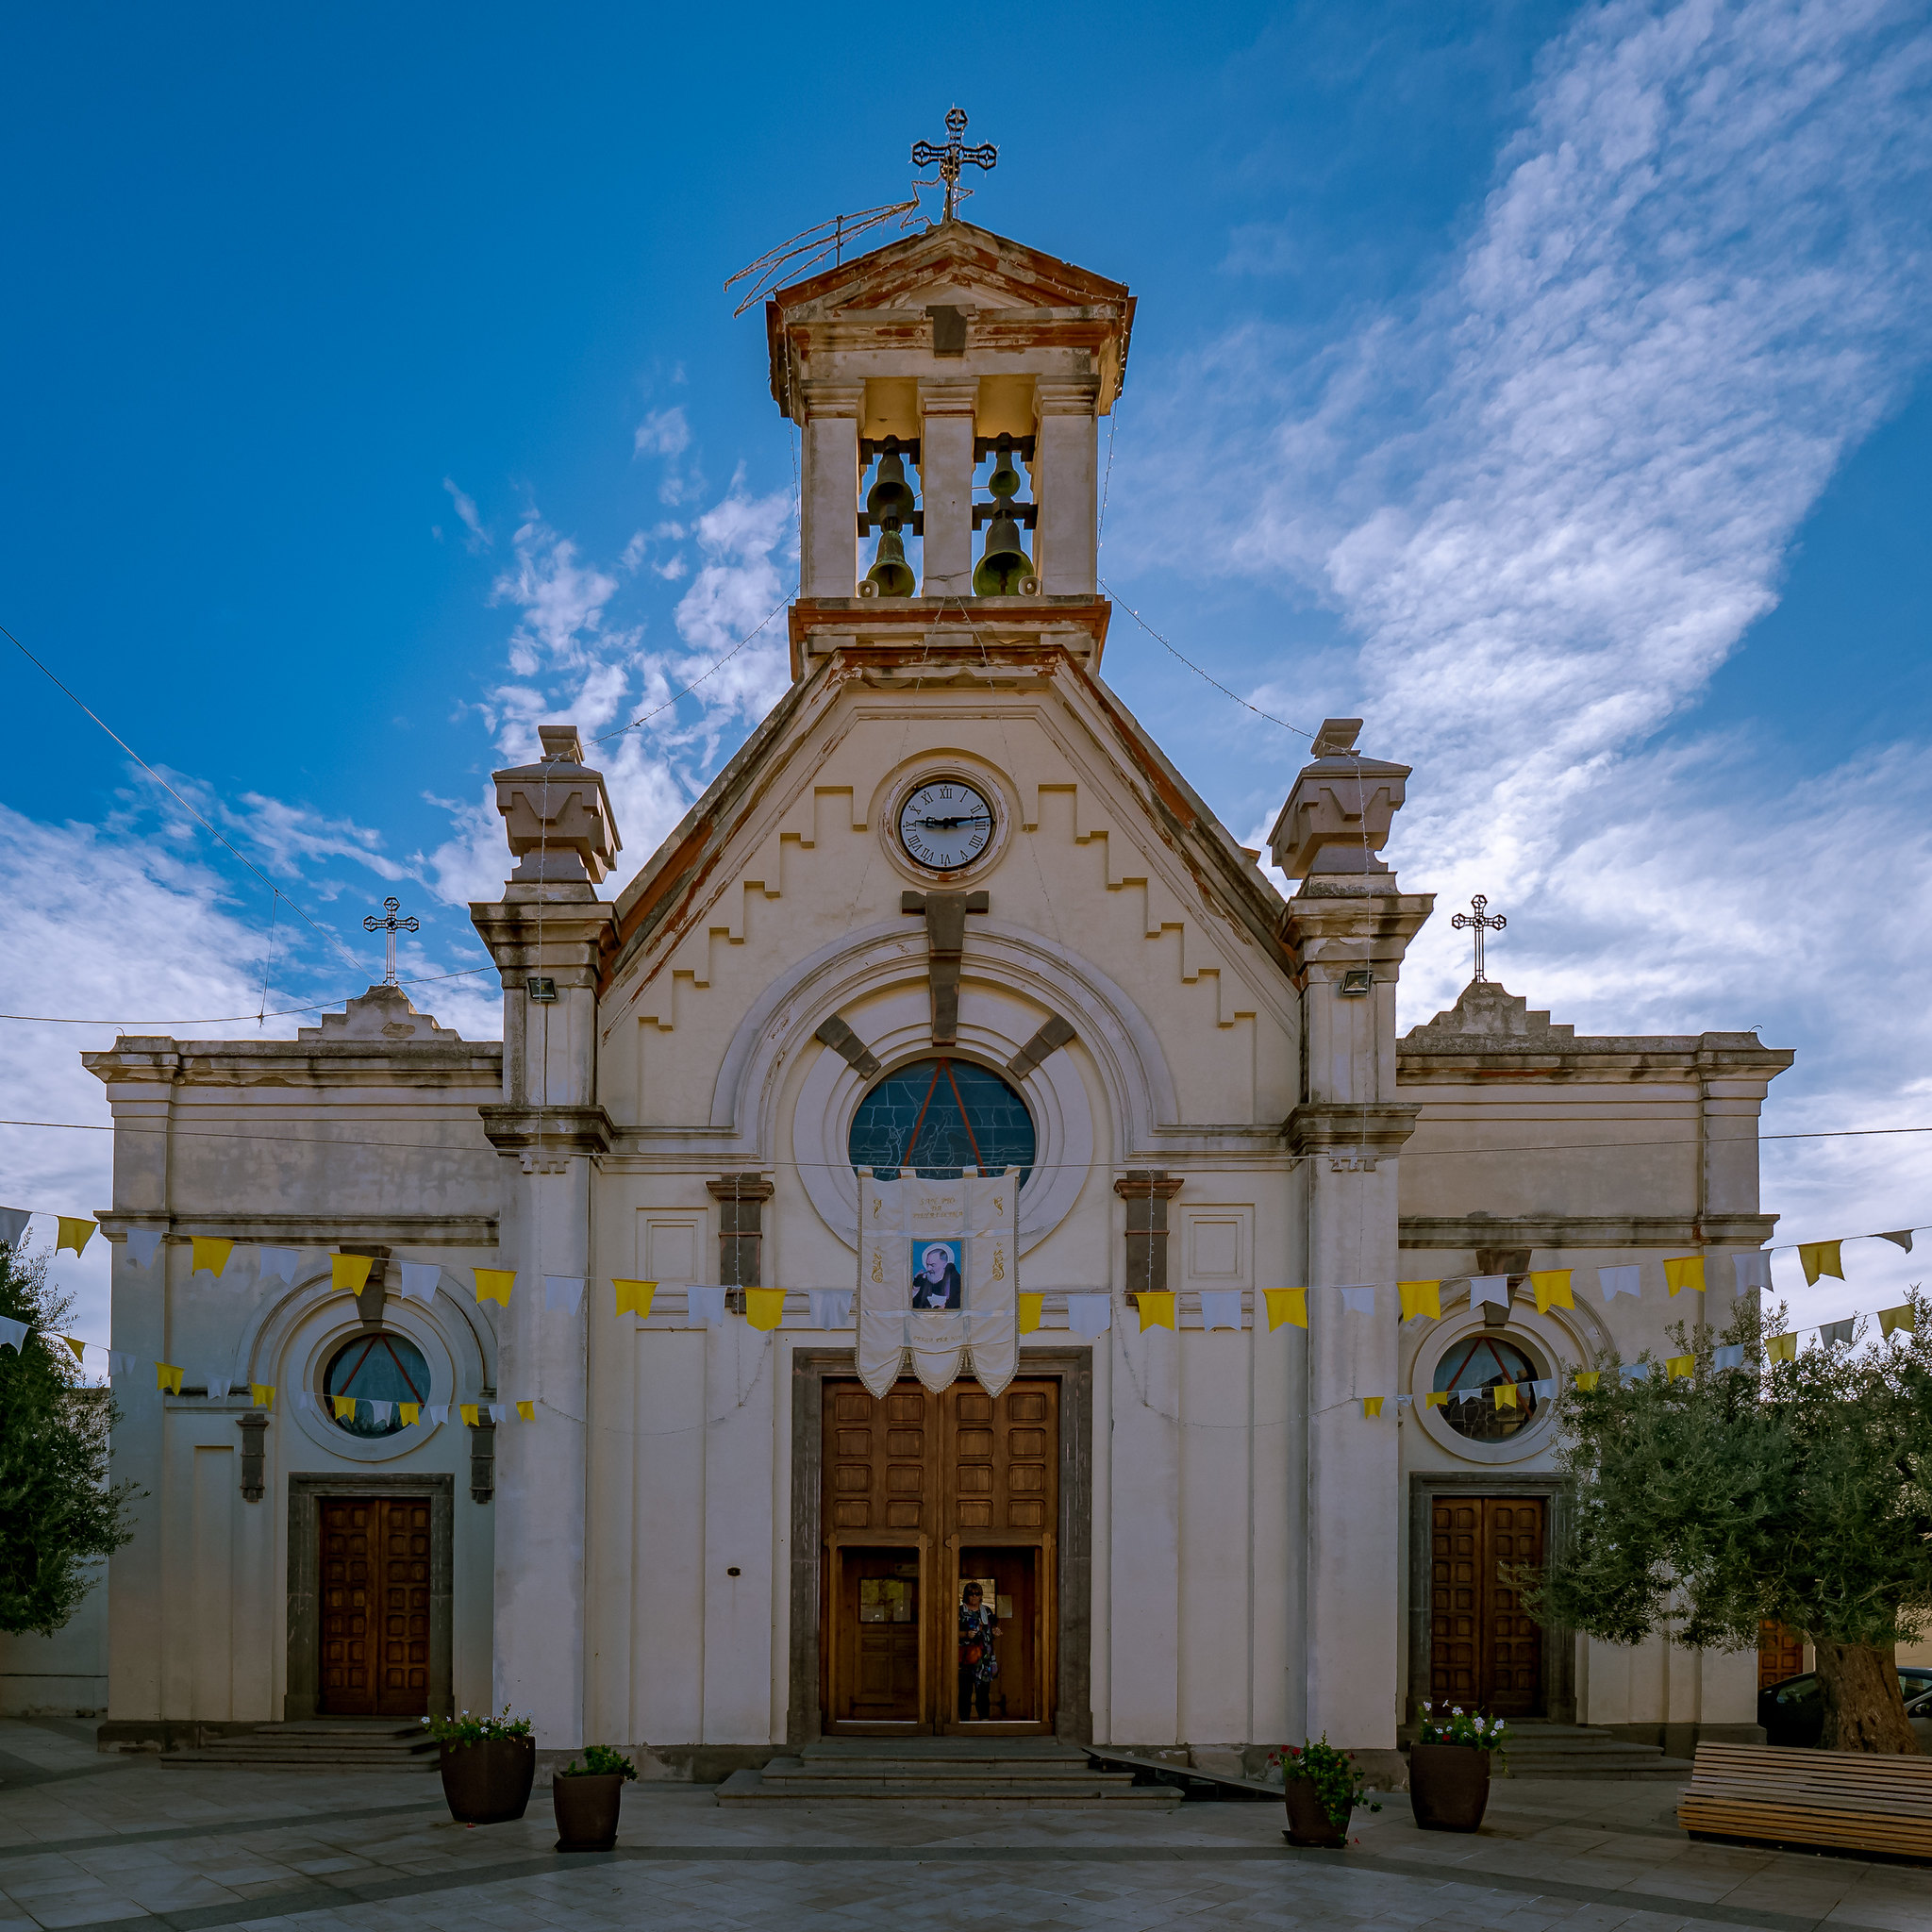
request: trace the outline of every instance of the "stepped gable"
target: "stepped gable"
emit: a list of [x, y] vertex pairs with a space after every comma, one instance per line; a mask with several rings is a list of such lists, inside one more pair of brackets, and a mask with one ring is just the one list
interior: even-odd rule
[[1528, 1008], [1526, 998], [1509, 993], [1499, 982], [1483, 978], [1466, 986], [1454, 1006], [1400, 1037], [1397, 1047], [1406, 1060], [1413, 1057], [1494, 1054], [1571, 1056], [1647, 1054], [1742, 1053], [1780, 1068], [1790, 1064], [1790, 1053], [1764, 1048], [1755, 1032], [1709, 1032], [1692, 1035], [1578, 1036], [1573, 1025], [1553, 1024], [1548, 1010]]
[[349, 1001], [342, 1014], [325, 1013], [317, 1026], [297, 1029], [299, 1041], [379, 1041], [390, 1042], [457, 1043], [461, 1040], [458, 1030], [441, 1026], [431, 1015], [419, 1012], [398, 986], [372, 985], [364, 994]]

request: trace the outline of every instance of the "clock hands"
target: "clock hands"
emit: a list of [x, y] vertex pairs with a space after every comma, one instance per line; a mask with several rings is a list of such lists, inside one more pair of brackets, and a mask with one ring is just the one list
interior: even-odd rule
[[913, 822], [929, 829], [947, 829], [969, 824], [990, 823], [990, 814], [981, 814], [937, 818], [927, 817]]

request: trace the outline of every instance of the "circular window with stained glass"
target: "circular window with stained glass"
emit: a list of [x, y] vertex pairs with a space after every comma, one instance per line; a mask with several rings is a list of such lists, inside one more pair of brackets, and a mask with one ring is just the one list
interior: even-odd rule
[[[1482, 1330], [1453, 1344], [1438, 1363], [1433, 1380], [1434, 1391], [1450, 1395], [1441, 1412], [1453, 1429], [1471, 1441], [1491, 1442], [1507, 1441], [1529, 1424], [1540, 1410], [1532, 1384], [1543, 1374], [1521, 1348], [1498, 1335]], [[1513, 1391], [1513, 1407], [1507, 1396], [1499, 1403], [1497, 1391]]]
[[937, 1177], [956, 1175], [969, 1166], [985, 1173], [1018, 1167], [1023, 1187], [1038, 1153], [1034, 1123], [1020, 1094], [999, 1075], [973, 1062], [941, 1056], [914, 1061], [881, 1079], [859, 1103], [849, 1134], [849, 1155], [855, 1168], [870, 1168], [882, 1178], [894, 1178], [902, 1168]]
[[428, 1366], [420, 1349], [405, 1337], [390, 1330], [356, 1335], [331, 1357], [322, 1380], [325, 1402], [338, 1427], [358, 1438], [377, 1439], [395, 1434], [405, 1425], [398, 1412], [401, 1404], [427, 1402], [430, 1384]]

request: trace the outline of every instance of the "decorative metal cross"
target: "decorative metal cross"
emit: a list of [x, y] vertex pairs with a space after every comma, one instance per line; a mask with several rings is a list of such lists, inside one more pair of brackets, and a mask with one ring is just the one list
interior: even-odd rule
[[960, 185], [961, 167], [966, 162], [989, 171], [996, 165], [998, 154], [996, 145], [987, 142], [974, 147], [963, 146], [962, 137], [970, 117], [955, 105], [944, 117], [950, 139], [943, 148], [923, 141], [913, 142], [910, 158], [915, 167], [937, 166], [940, 182], [914, 184], [921, 186], [942, 185], [944, 190], [943, 220], [955, 219], [958, 201], [974, 192]]
[[398, 919], [399, 900], [391, 895], [383, 901], [385, 917], [379, 918], [372, 913], [364, 919], [365, 931], [383, 931], [386, 939], [386, 967], [384, 984], [392, 986], [398, 984], [396, 965], [396, 935], [399, 930], [413, 933], [420, 929], [420, 921], [414, 916]]
[[1472, 928], [1474, 936], [1474, 981], [1482, 981], [1486, 978], [1484, 963], [1486, 931], [1500, 931], [1507, 925], [1507, 918], [1500, 913], [1492, 916], [1486, 915], [1488, 901], [1485, 895], [1477, 894], [1471, 899], [1472, 912], [1454, 914], [1450, 924], [1457, 930]]

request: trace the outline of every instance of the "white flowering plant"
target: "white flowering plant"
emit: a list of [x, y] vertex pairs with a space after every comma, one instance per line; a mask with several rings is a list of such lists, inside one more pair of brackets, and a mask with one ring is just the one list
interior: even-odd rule
[[498, 1739], [512, 1739], [531, 1736], [534, 1722], [530, 1714], [512, 1718], [509, 1706], [506, 1705], [501, 1714], [474, 1716], [466, 1710], [451, 1717], [425, 1717], [421, 1721], [433, 1740], [446, 1745], [465, 1745]]
[[1507, 1727], [1504, 1719], [1464, 1711], [1461, 1707], [1445, 1707], [1426, 1702], [1421, 1706], [1421, 1722], [1415, 1741], [1425, 1744], [1456, 1745], [1489, 1751], [1499, 1756], [1505, 1750]]

